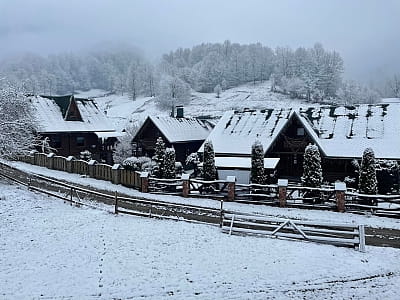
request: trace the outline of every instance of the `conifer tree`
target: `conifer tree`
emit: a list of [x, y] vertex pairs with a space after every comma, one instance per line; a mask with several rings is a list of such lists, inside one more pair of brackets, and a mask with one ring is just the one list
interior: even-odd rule
[[175, 150], [172, 148], [167, 148], [165, 151], [165, 157], [164, 164], [163, 177], [168, 179], [172, 179], [175, 178], [175, 165], [176, 157]]
[[165, 148], [165, 144], [162, 138], [160, 137], [159, 137], [156, 142], [155, 147], [155, 155], [153, 156], [153, 160], [155, 161], [157, 165], [154, 169], [154, 176], [156, 176], [158, 178], [162, 178], [163, 176], [164, 169], [165, 153], [166, 149]]
[[211, 141], [206, 141], [204, 145], [204, 150], [203, 171], [203, 178], [206, 180], [215, 180], [216, 178], [216, 172], [214, 154], [213, 146]]
[[374, 151], [370, 148], [366, 148], [364, 151], [361, 164], [360, 170], [359, 185], [359, 189], [360, 193], [371, 194], [377, 194], [377, 180], [376, 173], [375, 158]]
[[264, 167], [264, 154], [263, 147], [260, 141], [256, 140], [252, 146], [251, 165], [251, 179], [250, 179], [252, 183], [260, 184], [264, 184], [265, 182]]
[[322, 182], [322, 177], [321, 158], [318, 147], [310, 143], [305, 149], [303, 167], [303, 175], [301, 179], [304, 186], [313, 187], [317, 187], [321, 186]]

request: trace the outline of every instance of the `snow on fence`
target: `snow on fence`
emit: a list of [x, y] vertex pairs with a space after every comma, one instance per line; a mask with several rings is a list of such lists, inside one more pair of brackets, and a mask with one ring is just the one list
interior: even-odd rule
[[202, 197], [220, 200], [259, 204], [272, 205], [284, 207], [306, 208], [343, 211], [355, 213], [370, 213], [375, 215], [400, 218], [400, 195], [366, 195], [347, 190], [344, 183], [339, 183], [334, 186], [325, 186], [318, 188], [314, 188], [295, 185], [289, 185], [287, 180], [278, 180], [278, 184], [263, 185], [259, 184], [237, 184], [234, 176], [228, 176], [226, 180], [218, 180], [208, 181], [191, 178], [187, 174], [183, 174], [181, 178], [171, 179], [161, 179], [150, 177], [148, 173], [127, 170], [119, 165], [112, 166], [98, 163], [93, 160], [89, 162], [78, 160], [72, 157], [64, 158], [58, 156], [35, 153], [31, 156], [20, 158], [19, 160], [45, 167], [89, 176], [93, 178], [110, 181], [115, 184], [120, 184], [138, 189], [144, 192], [179, 195], [186, 197]]
[[230, 234], [251, 235], [295, 239], [320, 243], [331, 244], [338, 246], [354, 247], [360, 251], [365, 252], [365, 234], [364, 225], [343, 224], [317, 223], [306, 221], [302, 221], [286, 219], [281, 219], [230, 211], [225, 211], [223, 219], [222, 232]]

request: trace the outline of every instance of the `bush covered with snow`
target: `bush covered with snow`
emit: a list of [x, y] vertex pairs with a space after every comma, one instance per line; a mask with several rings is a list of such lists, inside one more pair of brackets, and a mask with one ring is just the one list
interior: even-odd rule
[[153, 156], [153, 160], [154, 160], [156, 164], [153, 174], [158, 178], [162, 178], [163, 176], [164, 169], [165, 151], [166, 151], [165, 144], [162, 138], [160, 137], [159, 137], [156, 142], [155, 147], [155, 155]]
[[371, 148], [366, 148], [363, 154], [360, 170], [359, 185], [359, 189], [360, 193], [369, 194], [377, 194], [377, 185], [376, 168], [376, 164], [374, 152]]
[[304, 172], [303, 170], [303, 175], [301, 179], [304, 186], [313, 187], [320, 187], [322, 183], [323, 179], [322, 174], [321, 159], [319, 150], [317, 146], [310, 143], [305, 149], [303, 166]]
[[167, 148], [165, 151], [164, 169], [163, 174], [163, 178], [170, 179], [175, 178], [175, 170], [176, 166], [175, 165], [176, 160], [175, 151], [173, 148]]
[[206, 141], [204, 145], [204, 149], [203, 168], [203, 178], [206, 180], [215, 180], [216, 178], [216, 173], [215, 160], [214, 158], [215, 156], [213, 148], [213, 145], [211, 141]]
[[151, 173], [156, 163], [153, 161], [148, 157], [129, 157], [123, 161], [121, 165], [126, 169], [136, 171], [147, 171]]
[[251, 161], [251, 179], [250, 179], [252, 183], [261, 184], [265, 183], [264, 164], [264, 152], [263, 147], [260, 141], [257, 140], [252, 146]]

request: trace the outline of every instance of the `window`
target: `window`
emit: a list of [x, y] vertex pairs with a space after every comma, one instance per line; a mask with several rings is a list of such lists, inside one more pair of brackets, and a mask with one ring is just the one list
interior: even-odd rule
[[76, 138], [76, 145], [79, 146], [85, 146], [85, 138], [80, 136]]
[[304, 128], [303, 127], [299, 127], [298, 129], [297, 127], [297, 136], [304, 136], [305, 134]]
[[61, 137], [59, 136], [52, 136], [50, 140], [53, 148], [61, 148]]

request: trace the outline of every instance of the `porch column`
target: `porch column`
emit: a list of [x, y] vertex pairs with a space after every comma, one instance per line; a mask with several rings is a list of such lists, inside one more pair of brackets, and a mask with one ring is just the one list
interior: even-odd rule
[[286, 179], [278, 179], [278, 187], [279, 203], [280, 207], [286, 207], [287, 192], [288, 180]]
[[346, 183], [342, 182], [335, 182], [336, 201], [337, 205], [337, 210], [340, 212], [344, 212], [345, 210], [345, 193], [347, 189], [346, 187]]
[[181, 175], [182, 183], [182, 193], [183, 197], [188, 197], [188, 196], [190, 192], [190, 185], [189, 181], [190, 175], [188, 174], [183, 174]]
[[230, 201], [234, 201], [235, 199], [235, 189], [236, 177], [234, 176], [227, 176], [227, 180], [226, 178], [227, 183], [227, 187], [228, 195], [227, 200]]

